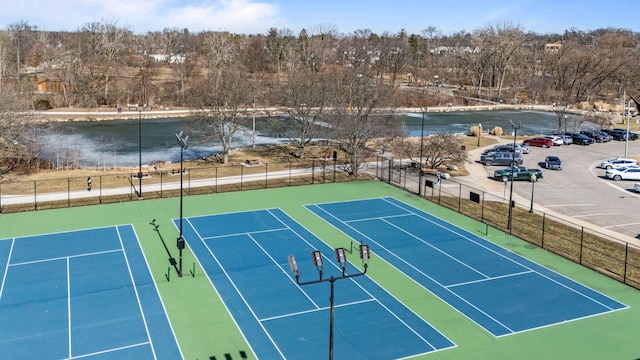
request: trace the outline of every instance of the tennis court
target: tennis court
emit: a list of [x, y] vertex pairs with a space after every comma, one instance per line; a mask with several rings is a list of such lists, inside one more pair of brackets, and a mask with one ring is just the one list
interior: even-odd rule
[[117, 226], [6, 239], [0, 241], [0, 338], [0, 357], [8, 359], [176, 359], [182, 356], [132, 225]]
[[[318, 272], [309, 259], [311, 251], [318, 249], [325, 254], [324, 277], [340, 276], [341, 270], [326, 254], [334, 254], [331, 248], [278, 208], [189, 218], [185, 236], [190, 247], [246, 338], [258, 358], [269, 359], [324, 359], [327, 355], [329, 340], [329, 284], [321, 283], [299, 287], [289, 269], [287, 258], [291, 253], [299, 259], [301, 277], [310, 280], [318, 279]], [[411, 357], [452, 347], [453, 343], [366, 276], [341, 280], [335, 283], [335, 305], [334, 348], [340, 359], [386, 359]], [[352, 274], [361, 271], [349, 264], [346, 272]], [[357, 254], [353, 254], [352, 260], [356, 260]]]
[[493, 335], [498, 337], [594, 316], [627, 308], [627, 306], [591, 289], [429, 214], [390, 197], [382, 198], [308, 205], [307, 208], [358, 242], [370, 244], [372, 252], [379, 256]]
[[302, 282], [319, 279], [309, 252], [318, 249], [324, 256], [324, 278], [341, 274], [335, 263], [333, 248], [354, 246], [346, 272], [355, 273], [363, 269], [356, 247], [361, 240], [372, 247], [367, 275], [335, 282], [335, 358], [402, 358], [452, 360], [468, 358], [478, 359], [609, 358], [638, 358], [640, 291], [497, 230], [377, 180], [357, 182], [186, 196], [184, 202], [186, 248], [184, 254], [185, 277], [176, 276], [179, 198], [172, 198], [0, 215], [0, 269], [0, 359], [219, 359], [326, 358], [328, 352], [330, 283], [298, 286], [286, 260], [291, 253], [296, 256]]

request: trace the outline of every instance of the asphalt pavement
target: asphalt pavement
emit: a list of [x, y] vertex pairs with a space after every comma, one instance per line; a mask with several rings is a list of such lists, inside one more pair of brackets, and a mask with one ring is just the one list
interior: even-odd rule
[[[640, 239], [640, 194], [632, 191], [635, 181], [624, 180], [620, 181], [609, 180], [605, 176], [605, 170], [597, 167], [604, 160], [620, 157], [640, 155], [640, 141], [630, 141], [612, 141], [605, 143], [597, 143], [586, 146], [576, 145], [566, 145], [547, 148], [532, 147], [530, 153], [524, 155], [524, 165], [530, 168], [542, 168], [544, 178], [534, 184], [524, 181], [514, 182], [514, 195], [518, 196], [520, 202], [531, 200], [532, 190], [535, 205], [534, 209], [560, 214], [587, 225], [593, 225], [633, 238]], [[501, 188], [487, 182], [495, 169], [505, 168], [500, 166], [485, 167], [476, 163], [482, 150], [478, 149], [470, 153], [470, 160], [475, 162], [469, 167], [475, 168], [476, 175], [480, 166], [485, 170], [481, 174], [486, 177], [482, 182], [494, 191], [490, 192], [501, 194]], [[557, 155], [563, 162], [563, 171], [547, 170], [542, 167], [546, 155]], [[498, 186], [503, 184], [495, 181]]]

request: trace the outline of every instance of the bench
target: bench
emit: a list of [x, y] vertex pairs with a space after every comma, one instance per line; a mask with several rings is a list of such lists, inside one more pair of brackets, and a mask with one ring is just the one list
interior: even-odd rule
[[438, 171], [437, 169], [426, 168], [422, 168], [421, 170], [423, 175], [433, 175], [435, 176]]
[[259, 165], [260, 163], [261, 162], [257, 159], [247, 159], [245, 162], [246, 165]]

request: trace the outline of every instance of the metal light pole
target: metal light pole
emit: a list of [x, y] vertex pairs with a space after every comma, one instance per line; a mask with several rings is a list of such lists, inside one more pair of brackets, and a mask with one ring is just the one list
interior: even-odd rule
[[532, 184], [531, 201], [529, 213], [533, 213], [534, 197], [534, 187], [535, 183], [537, 180], [537, 178], [535, 174], [532, 174], [530, 178]]
[[567, 118], [568, 118], [566, 114], [564, 114], [564, 124], [565, 136], [567, 133]]
[[511, 234], [512, 230], [513, 204], [513, 185], [514, 181], [513, 179], [515, 172], [515, 152], [516, 147], [517, 131], [521, 125], [519, 124], [515, 124], [510, 120], [512, 126], [514, 130], [514, 140], [513, 144], [514, 146], [514, 150], [512, 154], [512, 165], [511, 163], [512, 169], [511, 177], [510, 194], [508, 208], [509, 208], [508, 215], [508, 228]]
[[138, 196], [141, 200], [142, 196], [142, 143], [142, 125], [141, 127], [142, 112], [143, 111], [139, 110], [139, 122], [138, 126], [139, 138], [139, 170], [138, 174], [139, 182]]
[[347, 261], [346, 254], [346, 249], [342, 248], [335, 249], [336, 259], [341, 269], [341, 275], [337, 277], [333, 276], [327, 279], [323, 279], [323, 263], [321, 251], [316, 250], [311, 253], [314, 264], [319, 274], [319, 280], [304, 282], [299, 282], [300, 273], [294, 255], [289, 255], [288, 260], [291, 270], [294, 274], [297, 285], [305, 285], [314, 284], [322, 282], [330, 282], [330, 318], [329, 341], [329, 360], [333, 360], [333, 338], [334, 316], [334, 285], [335, 281], [365, 275], [368, 267], [368, 261], [370, 257], [369, 246], [364, 244], [360, 244], [359, 249], [360, 257], [363, 263], [364, 271], [354, 274], [346, 275], [346, 265]]
[[625, 150], [624, 157], [626, 158], [628, 154], [629, 138], [629, 128], [631, 108], [631, 101], [630, 99], [627, 103], [627, 112], [626, 127], [626, 131]]
[[424, 125], [426, 108], [422, 108], [421, 134], [420, 149], [420, 163], [418, 167], [419, 171], [419, 178], [418, 195], [421, 196], [422, 194], [422, 179], [423, 173], [422, 175], [423, 154], [424, 132]]
[[482, 135], [482, 127], [481, 123], [479, 123], [478, 128], [478, 137], [477, 145], [479, 148], [480, 144], [480, 140]]
[[178, 276], [182, 278], [182, 251], [185, 246], [185, 241], [183, 235], [183, 175], [184, 171], [183, 164], [183, 155], [184, 151], [187, 147], [188, 134], [186, 137], [182, 138], [182, 130], [179, 134], [175, 134], [177, 138], [179, 144], [181, 148], [180, 157], [180, 208], [179, 233], [179, 236], [177, 240], [177, 247], [179, 250], [179, 263]]

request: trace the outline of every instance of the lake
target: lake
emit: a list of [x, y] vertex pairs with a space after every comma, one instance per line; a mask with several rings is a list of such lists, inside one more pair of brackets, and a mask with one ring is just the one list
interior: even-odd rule
[[[139, 119], [76, 122], [60, 122], [40, 131], [41, 147], [40, 156], [63, 167], [63, 159], [77, 159], [76, 164], [82, 167], [94, 167], [103, 168], [137, 166], [139, 162], [139, 148], [142, 148], [142, 164], [160, 161], [180, 162], [180, 149], [175, 134], [180, 132], [190, 120], [186, 118], [146, 119]], [[558, 132], [558, 120], [555, 113], [535, 111], [520, 111], [502, 110], [497, 111], [444, 112], [434, 113], [426, 113], [424, 119], [424, 134], [451, 133], [468, 133], [471, 127], [480, 124], [485, 132], [497, 126], [502, 127], [505, 134], [512, 134], [513, 130], [510, 121], [520, 125], [519, 134], [535, 134]], [[287, 139], [271, 133], [264, 120], [258, 117], [256, 121], [255, 145], [286, 143]], [[196, 144], [193, 137], [188, 142], [189, 146], [184, 153], [185, 159], [205, 157], [221, 151], [221, 146], [214, 144]], [[404, 114], [398, 117], [398, 121], [403, 121], [406, 132], [409, 136], [417, 137], [421, 135], [422, 125], [422, 113], [416, 114]], [[235, 148], [252, 147], [254, 140], [250, 126], [238, 138], [234, 144]], [[574, 115], [568, 115], [568, 131], [577, 131], [573, 128], [578, 122]], [[139, 128], [142, 135], [141, 146], [139, 140]]]

